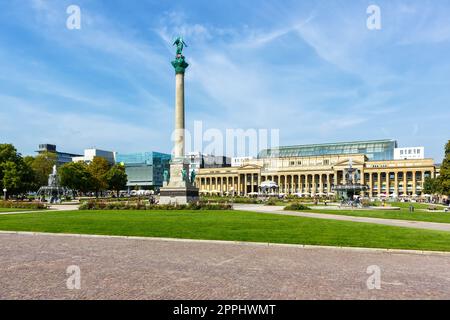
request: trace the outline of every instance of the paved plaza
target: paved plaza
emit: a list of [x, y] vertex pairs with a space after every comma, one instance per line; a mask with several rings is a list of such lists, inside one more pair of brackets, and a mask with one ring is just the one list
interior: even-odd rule
[[[372, 250], [313, 248], [309, 247], [228, 243], [201, 241], [179, 241], [151, 239], [136, 239], [55, 235], [35, 235], [2, 233], [0, 237], [0, 299], [7, 299], [392, 299], [418, 298], [429, 299], [450, 299], [450, 254], [376, 251]], [[72, 265], [79, 266], [81, 273], [81, 290], [68, 290], [66, 284], [69, 275], [65, 271]], [[381, 269], [381, 289], [369, 290], [367, 286], [367, 268], [374, 265]]]

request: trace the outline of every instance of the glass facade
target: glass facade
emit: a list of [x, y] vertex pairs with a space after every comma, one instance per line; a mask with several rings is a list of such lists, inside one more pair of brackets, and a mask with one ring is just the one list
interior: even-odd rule
[[117, 154], [116, 162], [124, 164], [128, 178], [127, 186], [129, 187], [160, 188], [163, 184], [163, 176], [164, 170], [169, 170], [171, 157], [170, 155], [156, 152], [142, 152], [144, 153], [121, 154]]
[[332, 155], [349, 154], [363, 154], [367, 156], [369, 160], [394, 160], [394, 149], [397, 148], [397, 141], [393, 140], [374, 140], [372, 141], [361, 141], [337, 143], [303, 145], [282, 147], [262, 150], [257, 157], [261, 159], [268, 158], [278, 158], [301, 157]]
[[51, 144], [40, 144], [39, 146], [39, 150], [35, 151], [40, 154], [45, 152], [49, 152], [54, 153], [57, 155], [57, 165], [60, 166], [66, 163], [71, 162], [73, 157], [79, 157], [82, 155], [69, 153], [61, 152], [57, 151], [56, 146], [57, 145]]

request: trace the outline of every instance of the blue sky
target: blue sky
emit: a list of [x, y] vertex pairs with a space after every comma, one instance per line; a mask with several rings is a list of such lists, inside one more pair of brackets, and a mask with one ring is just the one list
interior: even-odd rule
[[[450, 138], [450, 4], [447, 0], [369, 1], [237, 1], [69, 0], [0, 0], [0, 141], [14, 143], [23, 154], [32, 154], [39, 143], [56, 143], [61, 151], [80, 152], [85, 148], [95, 147], [123, 152], [154, 151], [171, 152], [170, 138], [173, 123], [174, 73], [170, 62], [174, 55], [171, 41], [178, 34], [183, 35], [189, 47], [184, 51], [190, 66], [186, 75], [187, 127], [191, 128], [195, 120], [202, 120], [204, 128], [280, 129], [280, 141], [282, 145], [390, 138], [398, 139], [400, 146], [425, 146], [427, 156], [441, 162], [445, 142]], [[366, 29], [367, 6], [375, 4], [381, 7], [382, 29], [375, 31]], [[66, 8], [72, 4], [81, 6], [82, 30], [68, 30]]]

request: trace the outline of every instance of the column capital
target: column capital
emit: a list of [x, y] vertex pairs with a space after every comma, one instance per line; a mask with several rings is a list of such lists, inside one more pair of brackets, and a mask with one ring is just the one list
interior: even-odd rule
[[182, 55], [177, 55], [176, 59], [173, 61], [172, 62], [172, 66], [174, 67], [176, 74], [184, 74], [186, 69], [188, 68], [189, 64], [185, 61], [185, 57]]

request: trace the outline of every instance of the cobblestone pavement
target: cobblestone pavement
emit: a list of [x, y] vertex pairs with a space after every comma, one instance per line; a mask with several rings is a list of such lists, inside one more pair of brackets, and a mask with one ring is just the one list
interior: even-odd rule
[[416, 221], [389, 219], [375, 218], [366, 217], [348, 216], [336, 214], [325, 214], [305, 212], [285, 211], [279, 206], [270, 206], [247, 204], [235, 204], [233, 209], [238, 210], [264, 213], [286, 215], [320, 219], [331, 220], [335, 220], [357, 222], [369, 223], [393, 226], [440, 231], [446, 231], [450, 232], [450, 223], [440, 223]]
[[[293, 246], [273, 246], [248, 244], [113, 238], [42, 235], [0, 234], [0, 299], [388, 299], [422, 298], [427, 299], [450, 299], [450, 254], [428, 254], [321, 248], [304, 248]], [[70, 265], [79, 265], [81, 272], [81, 290], [67, 290], [66, 283], [69, 276], [66, 271]], [[381, 270], [381, 290], [368, 290], [367, 285], [367, 267], [377, 265]]]

